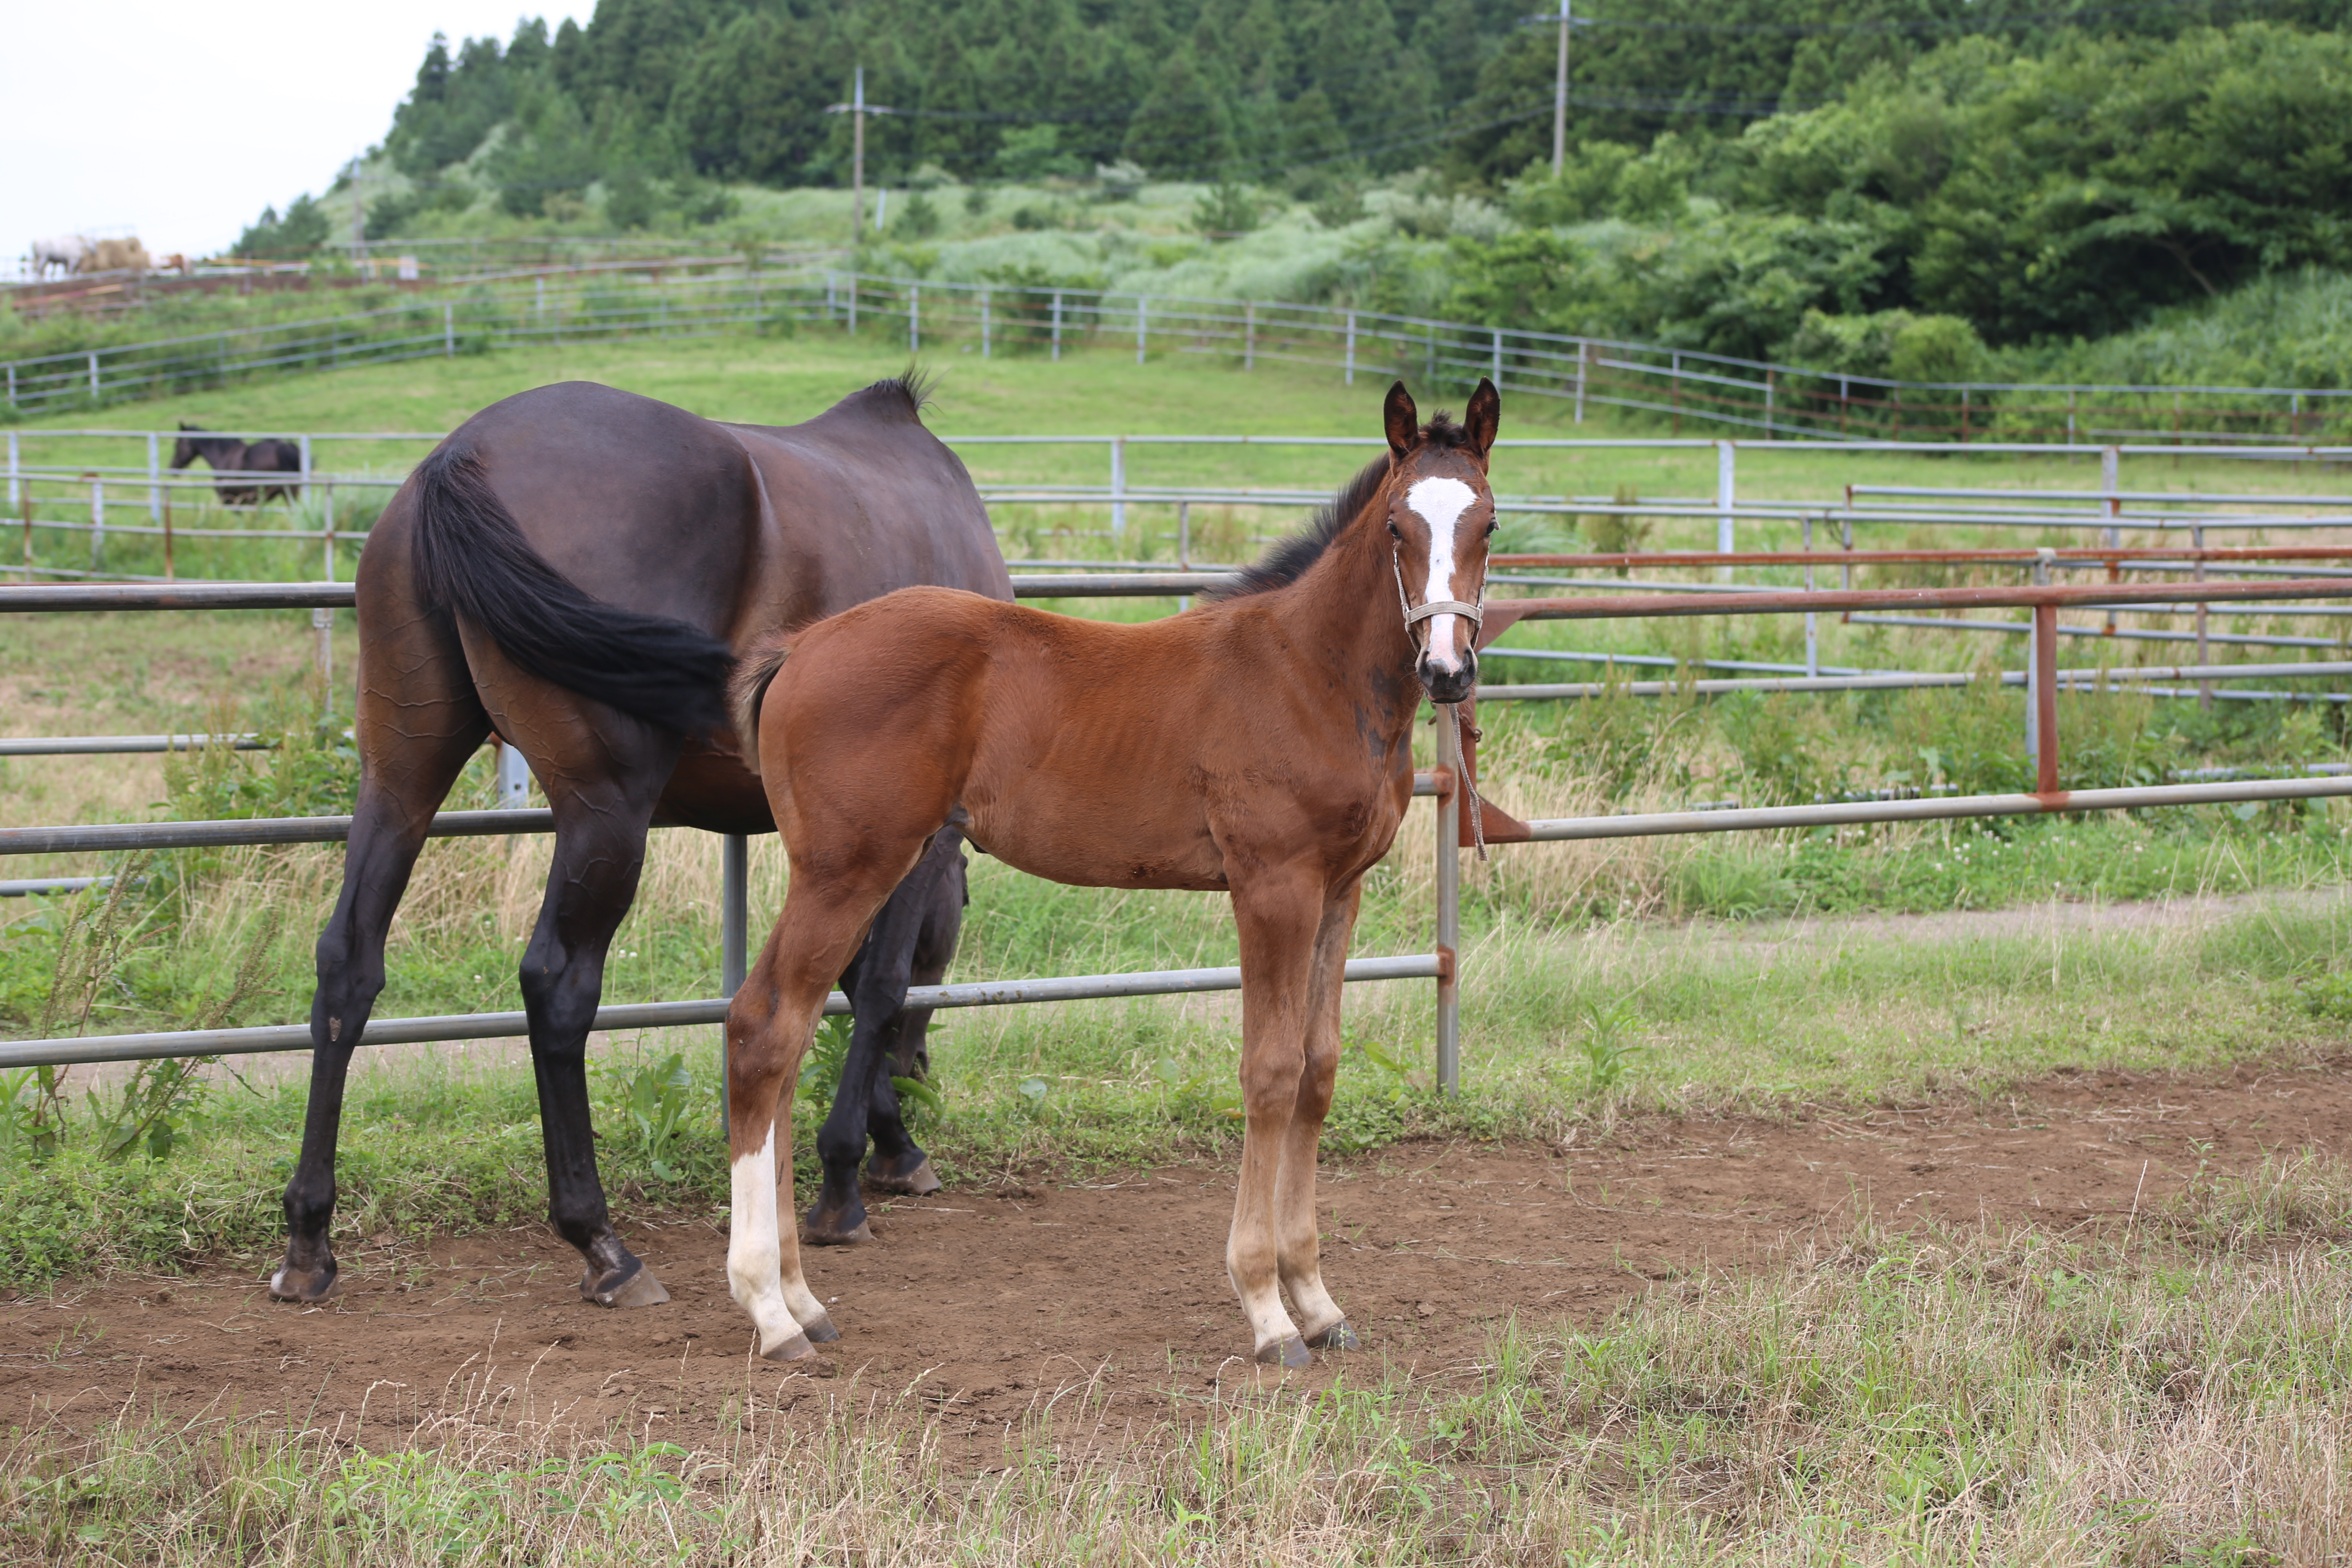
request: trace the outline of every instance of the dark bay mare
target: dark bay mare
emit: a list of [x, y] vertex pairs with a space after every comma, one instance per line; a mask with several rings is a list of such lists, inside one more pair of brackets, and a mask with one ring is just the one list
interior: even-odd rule
[[[606, 1306], [654, 1305], [667, 1294], [614, 1231], [594, 1159], [583, 1058], [609, 942], [635, 897], [648, 826], [668, 823], [733, 834], [772, 830], [769, 803], [728, 728], [725, 687], [738, 650], [908, 584], [949, 584], [991, 601], [1011, 600], [1011, 584], [982, 506], [961, 463], [919, 422], [920, 388], [902, 378], [876, 384], [806, 423], [784, 428], [720, 424], [653, 400], [584, 382], [542, 387], [492, 405], [447, 437], [398, 490], [370, 535], [355, 577], [361, 643], [355, 732], [363, 768], [340, 900], [319, 945], [312, 1079], [301, 1157], [285, 1194], [289, 1245], [271, 1293], [316, 1301], [337, 1285], [331, 1239], [336, 1146], [347, 1068], [383, 983], [385, 934], [438, 804], [492, 731], [527, 757], [556, 817], [554, 858], [541, 914], [520, 965], [555, 1227], [586, 1259], [582, 1295]], [[878, 1058], [919, 1054], [922, 1020], [900, 1014], [907, 983], [940, 977], [961, 915], [962, 864], [954, 837], [928, 836], [924, 857], [899, 868], [908, 886], [835, 964], [856, 999], [857, 1037], [835, 1114], [865, 1118]], [[907, 1191], [938, 1184], [903, 1128], [885, 1128], [872, 1177]], [[854, 1207], [863, 1123], [828, 1141], [849, 1151], [843, 1180]], [[856, 1212], [835, 1216], [845, 1233], [863, 1226]]]
[[1387, 452], [1343, 489], [1307, 534], [1280, 545], [1218, 600], [1166, 619], [1128, 626], [1060, 616], [967, 593], [910, 587], [768, 644], [737, 677], [738, 731], [761, 765], [792, 868], [783, 912], [730, 1011], [730, 1291], [756, 1322], [763, 1356], [797, 1360], [834, 1331], [779, 1213], [791, 1205], [790, 1105], [798, 1068], [835, 974], [943, 823], [1011, 866], [1068, 884], [1229, 892], [1240, 937], [1245, 1137], [1226, 1259], [1261, 1362], [1305, 1366], [1312, 1345], [1344, 1350], [1358, 1341], [1319, 1275], [1315, 1199], [1317, 1152], [1339, 1062], [1341, 978], [1364, 874], [1386, 854], [1412, 796], [1412, 728], [1422, 698], [1454, 704], [1471, 695], [1493, 504], [1486, 469], [1501, 414], [1496, 388], [1482, 380], [1458, 426], [1441, 415], [1424, 426], [1401, 383], [1386, 397]]
[[[297, 443], [271, 437], [249, 444], [234, 437], [199, 434], [181, 436], [175, 443], [170, 467], [183, 470], [200, 457], [216, 472], [300, 473], [300, 448]], [[301, 486], [281, 482], [257, 486], [240, 486], [215, 481], [216, 499], [226, 505], [254, 505], [263, 499], [298, 499]], [[183, 421], [179, 428], [187, 432], [202, 432], [202, 427]]]

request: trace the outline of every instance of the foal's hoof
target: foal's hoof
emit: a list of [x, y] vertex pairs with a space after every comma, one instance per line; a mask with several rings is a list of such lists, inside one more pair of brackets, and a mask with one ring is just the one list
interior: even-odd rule
[[763, 1346], [760, 1353], [762, 1359], [782, 1363], [812, 1362], [817, 1359], [817, 1353], [804, 1332], [795, 1332], [773, 1346]]
[[941, 1184], [927, 1156], [919, 1156], [910, 1167], [900, 1171], [894, 1161], [887, 1161], [877, 1155], [868, 1160], [865, 1172], [865, 1179], [878, 1190], [909, 1195], [927, 1195], [940, 1190]]
[[268, 1289], [272, 1300], [302, 1304], [311, 1304], [323, 1301], [341, 1293], [343, 1285], [337, 1265], [331, 1259], [316, 1268], [298, 1268], [289, 1264], [281, 1267], [271, 1278]]
[[807, 1341], [818, 1343], [837, 1342], [841, 1337], [840, 1331], [832, 1324], [829, 1316], [820, 1311], [815, 1321], [800, 1324], [802, 1333]]
[[1306, 1338], [1305, 1343], [1311, 1348], [1343, 1352], [1361, 1349], [1361, 1342], [1346, 1320], [1342, 1318], [1332, 1325]]
[[626, 1272], [599, 1279], [593, 1270], [584, 1273], [579, 1285], [583, 1299], [604, 1308], [645, 1308], [667, 1303], [670, 1299], [668, 1292], [643, 1263], [632, 1258], [629, 1261], [635, 1266]]
[[1305, 1341], [1298, 1335], [1293, 1334], [1278, 1343], [1260, 1349], [1255, 1355], [1256, 1363], [1266, 1365], [1279, 1365], [1289, 1370], [1304, 1370], [1312, 1365], [1312, 1358]]

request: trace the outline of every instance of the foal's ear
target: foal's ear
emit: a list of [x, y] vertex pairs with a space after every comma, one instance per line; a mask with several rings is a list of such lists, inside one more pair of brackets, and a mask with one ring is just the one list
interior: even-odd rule
[[1402, 381], [1393, 383], [1385, 399], [1383, 412], [1385, 435], [1393, 453], [1401, 458], [1411, 449], [1418, 438], [1420, 428], [1416, 406]]
[[1469, 446], [1479, 459], [1484, 462], [1497, 435], [1500, 413], [1499, 393], [1490, 380], [1482, 377], [1466, 407], [1465, 422]]

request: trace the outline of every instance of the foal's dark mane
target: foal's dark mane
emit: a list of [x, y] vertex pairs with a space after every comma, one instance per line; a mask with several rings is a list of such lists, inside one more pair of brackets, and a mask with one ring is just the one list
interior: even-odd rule
[[[1230, 584], [1202, 591], [1198, 596], [1206, 601], [1225, 601], [1285, 587], [1299, 580], [1373, 500], [1391, 471], [1391, 455], [1384, 453], [1364, 468], [1314, 515], [1303, 531], [1275, 544], [1257, 561], [1241, 569]], [[1468, 432], [1447, 414], [1439, 412], [1421, 429], [1421, 444], [1455, 450], [1468, 444]]]

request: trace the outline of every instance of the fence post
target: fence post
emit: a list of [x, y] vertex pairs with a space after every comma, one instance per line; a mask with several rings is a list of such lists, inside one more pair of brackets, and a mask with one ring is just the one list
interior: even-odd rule
[[[730, 1000], [744, 984], [748, 964], [748, 837], [740, 834], [722, 835], [722, 989]], [[719, 1090], [722, 1131], [726, 1125], [728, 1106], [726, 1025], [722, 1022], [719, 1049]]]
[[97, 351], [90, 351], [87, 357], [89, 395], [94, 403], [100, 396], [100, 376], [99, 356]]
[[1574, 407], [1574, 423], [1580, 426], [1584, 421], [1588, 365], [1591, 356], [1591, 344], [1583, 340], [1577, 340], [1577, 368]]
[[910, 355], [919, 352], [919, 283], [910, 283], [908, 289], [908, 325]]
[[981, 296], [981, 346], [982, 357], [985, 360], [991, 356], [991, 291], [983, 288]]
[[90, 508], [92, 531], [91, 535], [90, 569], [94, 572], [100, 569], [104, 538], [105, 514], [104, 480], [97, 476], [91, 475]]
[[1124, 437], [1115, 436], [1110, 438], [1110, 528], [1114, 538], [1123, 534], [1126, 518], [1124, 457]]
[[1491, 381], [1499, 392], [1503, 384], [1502, 332], [1500, 329], [1496, 329], [1493, 333]]
[[1136, 363], [1139, 366], [1146, 363], [1147, 348], [1148, 300], [1139, 294], [1137, 300]]
[[454, 301], [445, 301], [445, 357], [454, 357]]
[[[2039, 770], [2042, 749], [2042, 729], [2040, 711], [2040, 693], [2044, 674], [2042, 627], [2042, 605], [2032, 609], [2032, 630], [2028, 638], [2025, 703], [2025, 746], [2028, 762]], [[2040, 552], [2032, 568], [2032, 581], [2037, 586], [2049, 584], [2053, 554], [2045, 549]], [[2054, 649], [2054, 629], [2051, 638]]]
[[[1819, 678], [1817, 613], [1808, 610], [1804, 617], [1806, 656], [1805, 659], [1806, 674], [1809, 679]], [[1816, 589], [1814, 567], [1811, 557], [1813, 547], [1813, 519], [1807, 515], [1802, 521], [1802, 548], [1807, 556], [1804, 571], [1804, 587], [1809, 594]]]
[[151, 521], [160, 524], [163, 519], [163, 490], [160, 477], [161, 471], [159, 437], [154, 431], [147, 434], [147, 447], [148, 470], [150, 482], [149, 496]]
[[854, 272], [848, 275], [846, 329], [849, 335], [855, 337], [858, 330], [859, 286], [861, 277]]
[[1061, 349], [1063, 307], [1063, 294], [1058, 290], [1055, 290], [1051, 298], [1051, 360], [1057, 363], [1059, 359]]
[[[2120, 448], [2110, 445], [2102, 451], [2102, 489], [2106, 499], [2103, 510], [2110, 520], [2119, 517], [2121, 509], [2119, 476]], [[2119, 527], [2111, 522], [2102, 530], [2101, 538], [2103, 543], [2112, 547], [2119, 544]], [[2105, 613], [2105, 634], [2113, 637], [2118, 626], [2117, 610], [2111, 608]]]
[[[312, 478], [312, 455], [310, 437], [307, 433], [298, 438], [300, 493], [307, 495]], [[259, 493], [257, 489], [256, 505], [257, 510]]]
[[527, 760], [518, 748], [510, 744], [502, 744], [499, 749], [496, 776], [496, 805], [499, 809], [527, 809], [531, 775]]
[[1764, 408], [1764, 426], [1767, 440], [1773, 439], [1776, 380], [1777, 373], [1774, 368], [1768, 366], [1765, 385]]
[[536, 324], [543, 327], [546, 311], [545, 289], [545, 278], [543, 273], [534, 277], [534, 319]]
[[1437, 735], [1438, 777], [1435, 886], [1437, 902], [1435, 944], [1438, 962], [1435, 1073], [1439, 1092], [1450, 1096], [1459, 1094], [1459, 993], [1456, 969], [1459, 935], [1459, 899], [1461, 816], [1461, 756], [1454, 709], [1445, 705], [1433, 708]]
[[[2209, 605], [2201, 601], [2195, 605], [2194, 619], [2196, 641], [2195, 661], [2201, 667], [2209, 660], [2208, 647]], [[2207, 575], [2202, 552], [2205, 546], [2205, 530], [2200, 524], [2192, 528], [2192, 547], [2198, 552], [2192, 574], [2192, 581], [2203, 582]], [[2212, 703], [2212, 683], [2201, 679], [2199, 683], [2199, 701], [2200, 709], [2210, 710]]]
[[2034, 607], [2032, 639], [2036, 671], [2031, 700], [2037, 716], [2036, 792], [2046, 796], [2060, 790], [2058, 734], [2056, 721], [2056, 605], [2044, 604]]
[[311, 621], [316, 636], [316, 664], [321, 685], [321, 713], [331, 717], [332, 713], [332, 630], [334, 623], [334, 610], [329, 607], [319, 606], [312, 609]]
[[7, 505], [13, 508], [18, 503], [21, 467], [18, 432], [12, 429], [7, 434], [8, 478], [7, 484]]
[[1254, 369], [1255, 313], [1255, 301], [1244, 301], [1244, 370]]
[[331, 583], [336, 581], [335, 560], [335, 500], [332, 482], [329, 481], [320, 487], [324, 508], [322, 529], [323, 581]]
[[[1727, 439], [1717, 441], [1718, 468], [1717, 509], [1717, 550], [1727, 554], [1735, 549], [1736, 444]], [[1731, 567], [1726, 566], [1718, 570], [1720, 578], [1727, 582], [1732, 576]]]
[[16, 390], [17, 374], [17, 367], [12, 361], [7, 367], [7, 403], [10, 407], [16, 407], [17, 401]]

